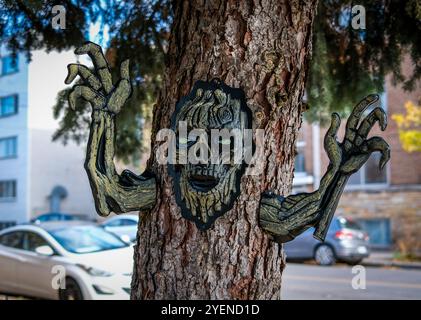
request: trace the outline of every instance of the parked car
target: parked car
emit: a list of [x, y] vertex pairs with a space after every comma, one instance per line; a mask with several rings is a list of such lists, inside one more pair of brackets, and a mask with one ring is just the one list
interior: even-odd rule
[[[17, 295], [50, 299], [77, 300], [84, 299], [129, 299], [130, 286], [133, 262], [133, 248], [116, 236], [91, 223], [79, 221], [68, 221], [64, 222], [50, 222], [37, 225], [21, 225], [2, 230], [0, 234], [0, 292]], [[58, 284], [59, 272], [65, 272], [65, 288], [59, 288], [53, 284]]]
[[136, 241], [137, 228], [139, 220], [139, 215], [124, 214], [122, 215], [115, 216], [103, 222], [101, 225], [105, 230], [114, 234], [120, 237], [124, 242], [132, 243]]
[[51, 212], [53, 213], [50, 213], [42, 214], [34, 218], [29, 222], [37, 224], [44, 222], [55, 221], [64, 221], [79, 220], [76, 216], [68, 214]]
[[309, 229], [292, 241], [285, 244], [284, 248], [288, 259], [301, 259], [299, 260], [314, 259], [320, 265], [334, 265], [338, 260], [346, 262], [353, 265], [359, 263], [365, 258], [369, 256], [369, 238], [366, 232], [362, 230], [358, 223], [346, 217], [339, 216], [333, 218], [324, 243], [321, 243], [313, 237], [314, 228]]

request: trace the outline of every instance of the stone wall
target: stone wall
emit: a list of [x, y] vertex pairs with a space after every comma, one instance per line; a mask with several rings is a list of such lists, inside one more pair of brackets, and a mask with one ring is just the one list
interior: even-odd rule
[[369, 219], [378, 218], [389, 218], [391, 222], [392, 236], [392, 240], [395, 248], [405, 254], [419, 254], [421, 250], [421, 188], [417, 187], [411, 188], [391, 188], [379, 191], [366, 190], [350, 191], [344, 193], [339, 204], [337, 212], [349, 217]]

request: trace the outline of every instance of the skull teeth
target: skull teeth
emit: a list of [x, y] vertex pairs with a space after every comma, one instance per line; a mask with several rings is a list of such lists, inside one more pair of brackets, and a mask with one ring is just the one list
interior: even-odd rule
[[215, 165], [208, 166], [190, 165], [187, 167], [188, 175], [189, 176], [197, 175], [200, 176], [209, 176], [220, 179], [221, 178], [225, 175], [226, 171], [224, 167], [222, 166], [213, 166]]

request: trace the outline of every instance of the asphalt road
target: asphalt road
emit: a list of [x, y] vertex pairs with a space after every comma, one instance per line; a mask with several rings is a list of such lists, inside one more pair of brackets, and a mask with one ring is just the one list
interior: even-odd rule
[[[352, 279], [356, 276], [351, 267], [343, 264], [329, 267], [323, 267], [315, 265], [305, 264], [300, 264], [288, 262], [283, 275], [281, 298], [285, 300], [298, 299], [305, 300], [320, 299], [324, 300], [329, 299], [349, 299], [353, 300], [364, 299], [414, 299], [421, 300], [421, 270], [391, 269], [372, 267], [365, 267], [366, 289], [353, 289], [352, 284]], [[23, 299], [20, 297], [8, 297], [8, 299]], [[4, 300], [7, 298], [0, 294], [0, 300]], [[362, 274], [359, 274], [359, 279], [362, 279]]]
[[[340, 265], [325, 267], [314, 265], [291, 263], [289, 261], [283, 275], [283, 281], [281, 293], [281, 297], [286, 300], [297, 299], [350, 299], [354, 300], [363, 299], [421, 299], [421, 270], [392, 269], [369, 267], [365, 267], [366, 289], [354, 289], [352, 285], [353, 279], [357, 274], [352, 274], [352, 267], [345, 265]], [[358, 274], [358, 279], [363, 279], [363, 272]], [[360, 285], [361, 282], [354, 280], [354, 285], [357, 281]]]

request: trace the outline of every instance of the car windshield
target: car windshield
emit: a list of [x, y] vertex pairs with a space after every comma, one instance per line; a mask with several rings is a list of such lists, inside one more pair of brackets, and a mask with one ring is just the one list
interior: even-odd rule
[[361, 226], [355, 221], [349, 219], [341, 218], [340, 217], [339, 222], [342, 228], [358, 230], [362, 230]]
[[74, 219], [71, 215], [57, 214], [47, 214], [39, 216], [34, 220], [42, 222], [51, 221], [65, 221], [74, 220]]
[[51, 230], [49, 232], [67, 251], [79, 254], [96, 252], [115, 249], [129, 246], [117, 237], [99, 227], [93, 226], [78, 226], [76, 227], [67, 227]]

